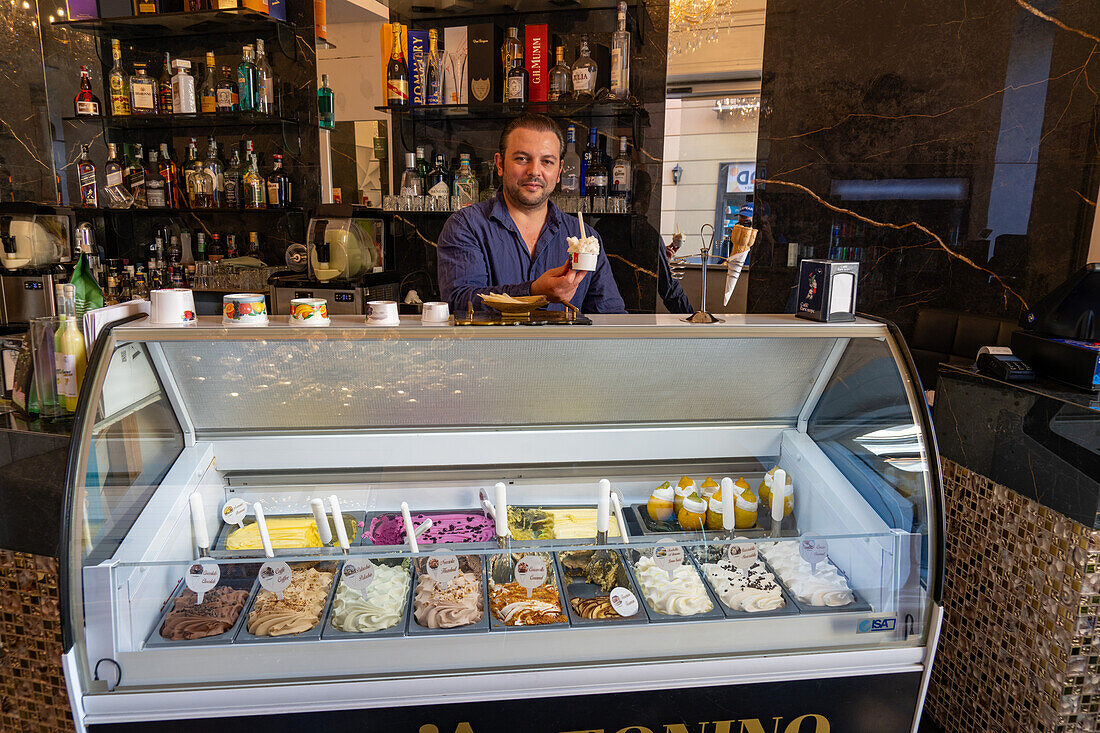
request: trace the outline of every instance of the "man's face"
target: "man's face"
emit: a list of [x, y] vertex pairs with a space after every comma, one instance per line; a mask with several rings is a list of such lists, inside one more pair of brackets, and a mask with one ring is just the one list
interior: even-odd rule
[[504, 157], [497, 153], [495, 157], [498, 173], [501, 178], [505, 197], [515, 206], [526, 208], [539, 208], [544, 206], [557, 184], [561, 170], [560, 144], [557, 136], [551, 132], [542, 132], [525, 128], [517, 128], [510, 133]]

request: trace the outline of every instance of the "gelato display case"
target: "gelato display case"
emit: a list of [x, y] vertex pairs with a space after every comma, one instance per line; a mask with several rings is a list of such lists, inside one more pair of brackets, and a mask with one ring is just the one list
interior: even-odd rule
[[[849, 323], [811, 323], [788, 316], [730, 316], [723, 324], [690, 325], [672, 316], [593, 316], [593, 326], [485, 327], [425, 326], [409, 318], [391, 329], [336, 315], [328, 328], [233, 328], [203, 317], [192, 327], [124, 323], [104, 331], [89, 362], [73, 430], [62, 550], [66, 677], [77, 727], [91, 731], [295, 729], [307, 724], [367, 731], [610, 731], [915, 731], [942, 618], [943, 517], [939, 462], [926, 405], [906, 347], [892, 324], [861, 318]], [[726, 379], [671, 380], [667, 366], [691, 363]]]

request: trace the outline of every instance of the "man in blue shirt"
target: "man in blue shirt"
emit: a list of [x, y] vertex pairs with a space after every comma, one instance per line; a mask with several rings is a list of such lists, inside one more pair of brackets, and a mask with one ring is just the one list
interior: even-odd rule
[[[502, 133], [495, 160], [502, 187], [495, 198], [462, 209], [449, 217], [438, 240], [438, 278], [442, 297], [449, 303], [453, 312], [464, 312], [471, 301], [475, 310], [485, 309], [477, 293], [506, 293], [513, 296], [544, 295], [551, 303], [550, 308], [560, 310], [567, 301], [586, 313], [626, 313], [624, 303], [616, 287], [602, 241], [596, 269], [592, 272], [571, 269], [566, 236], [581, 236], [577, 218], [565, 214], [548, 199], [559, 181], [565, 145], [560, 129], [553, 120], [542, 115], [526, 114], [509, 122]], [[587, 234], [599, 237], [594, 230], [586, 226]]]

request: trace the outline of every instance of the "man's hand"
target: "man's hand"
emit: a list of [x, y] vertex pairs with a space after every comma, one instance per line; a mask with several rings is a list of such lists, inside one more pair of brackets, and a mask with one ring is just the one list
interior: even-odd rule
[[532, 283], [530, 289], [532, 295], [543, 295], [551, 302], [571, 302], [574, 295], [579, 285], [586, 275], [587, 271], [571, 269], [569, 260], [563, 266], [548, 270]]

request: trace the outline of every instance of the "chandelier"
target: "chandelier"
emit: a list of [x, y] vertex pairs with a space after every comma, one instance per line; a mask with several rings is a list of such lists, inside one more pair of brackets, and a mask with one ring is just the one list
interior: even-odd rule
[[720, 30], [730, 25], [733, 0], [671, 0], [669, 8], [669, 55], [689, 53], [697, 50], [707, 44], [717, 42]]

